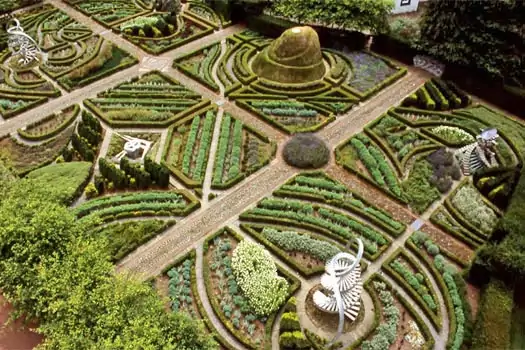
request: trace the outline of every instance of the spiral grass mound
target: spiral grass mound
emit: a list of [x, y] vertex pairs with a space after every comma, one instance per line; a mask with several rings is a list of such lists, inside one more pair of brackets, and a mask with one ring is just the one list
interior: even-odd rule
[[295, 27], [287, 30], [277, 39], [260, 53], [257, 56], [254, 60], [252, 66], [253, 71], [260, 77], [270, 80], [282, 83], [305, 83], [321, 79], [325, 74], [325, 67], [322, 56], [319, 39], [317, 34], [311, 27]]

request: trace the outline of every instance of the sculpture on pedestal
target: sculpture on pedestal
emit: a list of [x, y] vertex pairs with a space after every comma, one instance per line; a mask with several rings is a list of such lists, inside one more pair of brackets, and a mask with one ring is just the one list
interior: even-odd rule
[[458, 161], [463, 174], [468, 176], [477, 170], [486, 167], [491, 168], [497, 166], [494, 149], [497, 143], [498, 134], [497, 129], [493, 128], [482, 129], [480, 136], [479, 134], [476, 138], [476, 142], [463, 147], [459, 149], [454, 153]]
[[314, 293], [313, 300], [317, 308], [326, 312], [339, 314], [339, 322], [337, 334], [332, 343], [342, 334], [343, 330], [345, 316], [354, 321], [359, 314], [361, 303], [362, 284], [360, 262], [364, 250], [362, 241], [357, 237], [358, 247], [357, 256], [343, 252], [337, 254], [325, 264], [325, 272], [321, 278], [321, 282], [324, 292], [319, 290]]
[[143, 160], [145, 156], [151, 147], [152, 142], [132, 137], [125, 135], [121, 135], [117, 133], [115, 134], [120, 137], [126, 141], [124, 145], [124, 150], [122, 151], [115, 157], [118, 161], [125, 156], [132, 160]]

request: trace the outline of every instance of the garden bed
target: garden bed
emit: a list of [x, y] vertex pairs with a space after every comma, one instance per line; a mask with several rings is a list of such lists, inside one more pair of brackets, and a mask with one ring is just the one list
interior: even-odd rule
[[[355, 236], [355, 233], [359, 233], [364, 245], [364, 254], [367, 259], [373, 260], [377, 259], [382, 252], [387, 249], [391, 242], [385, 235], [375, 229], [364, 223], [339, 211], [319, 206], [315, 206], [308, 202], [275, 198], [266, 198], [258, 203], [257, 207], [246, 211], [239, 216], [241, 220], [253, 221], [290, 226], [294, 226], [299, 228], [321, 233], [326, 236], [344, 245]], [[356, 242], [352, 244], [355, 246]]]
[[267, 137], [255, 129], [226, 113], [225, 113], [221, 122], [218, 146], [214, 163], [213, 176], [211, 185], [213, 189], [225, 189], [232, 186], [269, 163], [275, 155], [276, 149], [275, 143], [270, 141]]
[[383, 265], [383, 269], [398, 283], [404, 288], [407, 292], [419, 305], [426, 315], [437, 329], [441, 329], [442, 323], [442, 317], [436, 292], [433, 288], [429, 278], [421, 268], [418, 263], [402, 250], [399, 249], [387, 259]]
[[175, 80], [157, 71], [153, 71], [130, 80], [104, 92], [98, 94], [96, 98], [87, 99], [84, 104], [107, 123], [112, 126], [125, 128], [146, 127], [165, 127], [207, 106], [211, 102], [202, 99], [200, 95], [188, 89]]
[[[241, 292], [231, 270], [231, 259], [233, 251], [242, 238], [230, 229], [223, 229], [207, 238], [204, 244], [204, 278], [208, 295], [214, 311], [225, 326], [239, 341], [251, 349], [266, 349], [271, 347], [271, 332], [276, 313], [263, 317], [259, 316], [250, 307], [246, 298]], [[299, 282], [289, 275], [284, 273], [283, 269], [278, 269], [279, 274], [284, 276], [290, 283], [289, 288], [289, 294], [293, 293], [299, 286]]]

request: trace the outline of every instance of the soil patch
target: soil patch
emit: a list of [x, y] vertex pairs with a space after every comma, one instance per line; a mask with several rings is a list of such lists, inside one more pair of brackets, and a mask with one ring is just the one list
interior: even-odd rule
[[6, 301], [0, 294], [0, 350], [31, 350], [44, 340], [42, 336], [32, 331], [31, 329], [37, 326], [33, 324], [26, 325], [25, 327], [23, 319], [19, 319], [10, 324], [6, 324], [10, 314], [13, 309]]
[[[325, 312], [318, 309], [313, 302], [313, 295], [316, 291], [321, 289], [322, 285], [317, 285], [308, 292], [306, 299], [305, 306], [306, 313], [309, 318], [316, 327], [326, 332], [333, 333], [337, 332], [339, 321], [339, 315]], [[366, 310], [361, 299], [361, 307], [357, 319], [353, 322], [349, 322], [348, 318], [345, 315], [345, 319], [343, 333], [347, 333], [353, 330], [363, 321]]]

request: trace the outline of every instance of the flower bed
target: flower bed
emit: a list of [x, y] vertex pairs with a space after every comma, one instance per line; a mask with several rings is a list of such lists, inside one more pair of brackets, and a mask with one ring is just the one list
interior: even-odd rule
[[404, 201], [404, 197], [399, 183], [395, 173], [389, 163], [385, 160], [386, 156], [369, 137], [364, 134], [359, 134], [346, 141], [336, 149], [336, 162], [347, 169], [352, 171], [381, 188], [385, 189], [394, 197], [398, 200]]
[[346, 186], [321, 172], [310, 172], [303, 173], [289, 180], [272, 194], [288, 198], [292, 197], [314, 201], [320, 201], [329, 205], [344, 209], [356, 214], [364, 217], [387, 232], [396, 237], [403, 233], [407, 226], [393, 219], [391, 215], [385, 211], [376, 207], [354, 192], [349, 190]]
[[472, 328], [472, 318], [470, 305], [466, 293], [466, 284], [461, 275], [454, 267], [448, 265], [442, 255], [439, 254], [439, 250], [432, 240], [424, 232], [416, 231], [407, 242], [407, 246], [424, 262], [435, 278], [444, 297], [450, 321], [448, 344], [449, 349], [460, 349], [464, 341], [466, 335], [471, 336]]
[[32, 123], [23, 128], [18, 130], [18, 134], [24, 139], [32, 141], [38, 141], [47, 139], [56, 135], [72, 124], [75, 119], [79, 115], [80, 109], [78, 105], [73, 105], [63, 110]]
[[174, 311], [181, 311], [189, 313], [192, 318], [197, 318], [202, 319], [206, 327], [206, 330], [213, 334], [213, 336], [220, 345], [220, 349], [236, 350], [218, 333], [208, 316], [200, 298], [197, 287], [197, 279], [195, 266], [196, 252], [194, 248], [193, 250], [177, 259], [174, 263], [165, 269], [162, 274], [155, 279], [155, 285], [161, 294], [167, 296], [169, 300], [169, 307]]
[[346, 250], [341, 246], [333, 242], [327, 240], [319, 235], [307, 232], [291, 229], [283, 226], [258, 224], [241, 224], [241, 228], [257, 240], [303, 275], [308, 276], [324, 272], [325, 262], [338, 252]]
[[476, 188], [470, 184], [465, 184], [459, 188], [450, 200], [448, 207], [449, 209], [451, 207], [457, 211], [452, 210], [452, 214], [457, 218], [455, 219], [468, 223], [468, 230], [475, 229], [474, 232], [479, 232], [485, 236], [490, 235], [496, 224], [497, 223], [498, 215], [482, 196]]
[[191, 118], [187, 118], [181, 123], [175, 124], [170, 130], [163, 154], [163, 161], [177, 178], [191, 187], [201, 187], [204, 179], [204, 174], [208, 160], [215, 120], [217, 111], [214, 109], [209, 109]]
[[428, 328], [410, 304], [404, 298], [397, 294], [390, 284], [378, 274], [374, 274], [370, 279], [368, 279], [364, 286], [372, 299], [374, 306], [375, 315], [373, 324], [366, 332], [347, 348], [347, 350], [358, 349], [386, 349], [390, 347], [397, 347], [404, 343], [409, 343], [410, 348], [426, 349], [424, 350], [432, 349], [434, 345], [434, 341]]
[[[232, 260], [233, 252], [242, 238], [230, 229], [222, 229], [204, 241], [204, 278], [209, 299], [216, 314], [229, 331], [240, 341], [250, 349], [262, 349], [271, 347], [271, 331], [275, 316], [275, 312], [269, 316], [260, 316], [251, 308], [246, 296], [241, 293], [241, 289], [235, 279], [232, 267]], [[290, 294], [298, 288], [300, 282], [285, 274], [286, 281], [292, 282], [287, 290]], [[283, 275], [283, 270], [278, 269], [279, 275]]]

